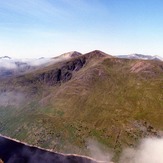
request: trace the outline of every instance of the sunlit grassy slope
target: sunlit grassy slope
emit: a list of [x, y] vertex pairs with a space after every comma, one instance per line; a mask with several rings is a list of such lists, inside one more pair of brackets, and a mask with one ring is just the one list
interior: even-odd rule
[[85, 55], [74, 58], [70, 60], [55, 64], [22, 76], [0, 82], [1, 92], [13, 91], [20, 92], [24, 96], [25, 100], [18, 105], [12, 104], [0, 107], [0, 133], [22, 140], [29, 143], [67, 153], [78, 153], [87, 154], [86, 144], [88, 139], [95, 139], [116, 153], [116, 159], [124, 146], [135, 146], [137, 141], [141, 138], [154, 135], [159, 136], [163, 130], [163, 62], [154, 61], [131, 60], [114, 58], [99, 51], [95, 51]]

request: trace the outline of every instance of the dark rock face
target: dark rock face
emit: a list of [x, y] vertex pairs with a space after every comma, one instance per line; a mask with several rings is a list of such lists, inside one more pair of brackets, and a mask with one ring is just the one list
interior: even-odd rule
[[38, 81], [45, 83], [49, 85], [55, 85], [59, 83], [65, 82], [71, 79], [73, 75], [73, 72], [78, 71], [88, 62], [92, 59], [99, 59], [107, 56], [108, 57], [110, 56], [100, 51], [97, 50], [86, 54], [82, 56], [80, 55], [69, 61], [68, 61], [63, 65], [56, 69], [56, 68], [45, 72], [40, 74], [32, 81], [29, 81], [32, 83]]
[[59, 68], [45, 72], [40, 74], [32, 81], [29, 81], [32, 83], [36, 81], [39, 81], [49, 85], [54, 85], [60, 83], [65, 82], [71, 79], [74, 71], [78, 71], [83, 67], [86, 62], [85, 58], [83, 57], [79, 58], [78, 58], [74, 60], [70, 61], [64, 64], [66, 65], [62, 66]]
[[1, 158], [3, 162], [8, 163], [98, 163], [95, 161], [90, 159], [90, 158], [74, 155], [65, 155], [48, 151], [34, 147], [30, 146], [24, 144], [7, 138], [1, 137], [0, 138], [0, 160]]

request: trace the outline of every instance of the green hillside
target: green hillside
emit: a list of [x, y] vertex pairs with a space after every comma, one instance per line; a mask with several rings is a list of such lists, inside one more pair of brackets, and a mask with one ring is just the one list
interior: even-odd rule
[[32, 144], [62, 152], [68, 153], [89, 154], [86, 146], [88, 139], [95, 139], [107, 148], [115, 153], [113, 160], [117, 160], [120, 153], [123, 147], [131, 146], [135, 146], [141, 138], [151, 136], [159, 136], [163, 130], [163, 62], [159, 61], [149, 61], [121, 59], [115, 58], [100, 51], [94, 51], [84, 55], [73, 58], [69, 60], [54, 64], [21, 76], [1, 80], [0, 87], [0, 98], [4, 101], [0, 105], [0, 133], [26, 142]]

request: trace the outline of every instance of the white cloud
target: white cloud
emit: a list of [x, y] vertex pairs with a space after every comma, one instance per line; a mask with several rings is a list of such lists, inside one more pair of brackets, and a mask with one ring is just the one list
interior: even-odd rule
[[[163, 163], [163, 138], [153, 137], [152, 138], [148, 138], [142, 139], [136, 148], [129, 148], [123, 149], [122, 153], [118, 162], [121, 163]], [[113, 154], [108, 151], [108, 148], [106, 151], [106, 147], [105, 147], [97, 142], [97, 141], [90, 139], [87, 142], [87, 148], [89, 149], [91, 156], [92, 157], [97, 160], [109, 163], [111, 163], [111, 161]]]
[[140, 144], [136, 149], [130, 148], [124, 150], [120, 159], [120, 163], [163, 163], [163, 138], [146, 138], [148, 139], [143, 139]]

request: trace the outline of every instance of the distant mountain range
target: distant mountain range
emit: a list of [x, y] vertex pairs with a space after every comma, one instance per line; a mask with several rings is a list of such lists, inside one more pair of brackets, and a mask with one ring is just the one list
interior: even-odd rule
[[116, 57], [121, 58], [132, 59], [136, 59], [149, 60], [158, 60], [163, 61], [163, 58], [162, 58], [158, 56], [145, 55], [141, 54], [132, 54], [128, 55], [119, 55]]
[[[43, 58], [29, 59], [20, 59], [12, 58], [8, 56], [4, 56], [0, 57], [0, 77], [9, 77], [15, 75], [20, 75], [37, 69], [41, 67], [47, 66], [55, 63], [60, 62], [65, 60], [83, 55], [82, 53], [76, 51], [72, 51], [60, 55], [56, 57], [51, 58], [47, 58], [41, 57]], [[163, 58], [159, 57], [160, 56], [155, 56], [139, 54], [133, 54], [129, 55], [119, 55], [114, 57], [121, 58], [131, 59], [148, 60], [154, 60], [163, 61]], [[102, 51], [101, 53], [103, 53]]]
[[[71, 51], [73, 52], [69, 52], [62, 54], [59, 56], [51, 58], [47, 58], [41, 57], [43, 58], [29, 59], [20, 59], [12, 58], [8, 56], [4, 56], [0, 57], [0, 68], [12, 69], [19, 68], [23, 68], [28, 66], [33, 67], [44, 65], [48, 63], [52, 63], [68, 59], [82, 55], [83, 55], [82, 53], [75, 51]], [[132, 59], [149, 60], [158, 60], [163, 61], [163, 58], [159, 56], [155, 55], [155, 56], [139, 54], [131, 54], [129, 55], [117, 55], [114, 57], [121, 58]]]

